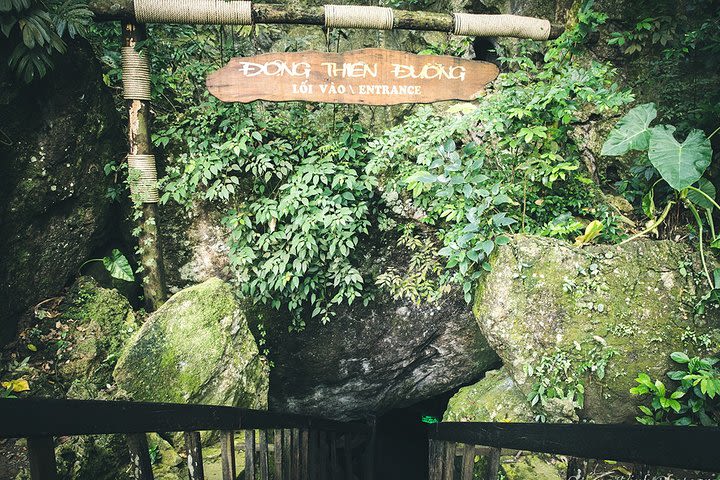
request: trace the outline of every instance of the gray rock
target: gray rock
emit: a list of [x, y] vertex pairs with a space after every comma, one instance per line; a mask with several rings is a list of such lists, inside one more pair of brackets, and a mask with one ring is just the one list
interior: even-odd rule
[[127, 147], [110, 92], [103, 83], [100, 66], [86, 42], [70, 42], [68, 54], [55, 56], [56, 67], [42, 80], [27, 86], [16, 80], [3, 61], [0, 71], [0, 156], [3, 160], [3, 173], [0, 177], [0, 344], [9, 339], [15, 332], [18, 314], [41, 300], [58, 293], [77, 272], [78, 267], [98, 245], [108, 220], [109, 200], [106, 195], [110, 180], [102, 170], [107, 162], [121, 160]]

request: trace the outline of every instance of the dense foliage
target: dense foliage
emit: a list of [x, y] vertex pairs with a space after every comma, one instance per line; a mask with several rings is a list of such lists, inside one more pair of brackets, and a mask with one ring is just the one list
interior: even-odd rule
[[8, 58], [8, 64], [15, 73], [26, 82], [44, 76], [53, 65], [53, 54], [66, 52], [66, 46], [63, 36], [73, 38], [84, 33], [92, 17], [91, 13], [83, 2], [72, 0], [51, 0], [47, 1], [31, 0], [0, 0], [0, 31], [14, 46]]

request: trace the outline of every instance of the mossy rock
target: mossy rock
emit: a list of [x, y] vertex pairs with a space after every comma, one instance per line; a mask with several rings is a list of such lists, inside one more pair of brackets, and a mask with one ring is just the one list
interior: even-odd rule
[[152, 314], [123, 350], [113, 374], [119, 387], [128, 393], [134, 400], [145, 401], [226, 405], [254, 408], [267, 408], [268, 370], [266, 362], [259, 354], [255, 340], [248, 327], [244, 306], [237, 301], [230, 286], [215, 277], [203, 283], [183, 290], [172, 296], [162, 307]]
[[[560, 240], [516, 235], [511, 243], [499, 249], [491, 260], [492, 271], [481, 282], [476, 292], [475, 315], [481, 330], [501, 358], [520, 389], [527, 395], [548, 369], [563, 370], [565, 365], [572, 374], [559, 373], [557, 378], [584, 384], [585, 402], [579, 416], [603, 423], [633, 421], [639, 399], [628, 393], [638, 372], [647, 372], [652, 378], [662, 378], [671, 367], [669, 356], [672, 351], [706, 354], [709, 346], [718, 345], [718, 312], [714, 309], [700, 317], [692, 312], [698, 296], [707, 287], [699, 268], [699, 259], [686, 244], [667, 241], [638, 240], [624, 245], [609, 245], [578, 248]], [[553, 415], [574, 420], [574, 408], [555, 398], [546, 405]]]
[[526, 454], [519, 457], [503, 457], [501, 460], [501, 469], [506, 480], [564, 480], [565, 465], [561, 464], [557, 459], [547, 456], [531, 454]]
[[139, 325], [131, 306], [126, 298], [113, 289], [102, 288], [91, 277], [80, 277], [73, 285], [64, 301], [64, 306], [58, 320], [66, 330], [66, 336], [58, 352], [58, 372], [68, 381], [80, 380], [98, 386], [103, 386], [111, 381], [112, 366], [119, 355], [122, 347]]
[[461, 388], [449, 401], [442, 421], [463, 422], [529, 422], [533, 420], [533, 415], [528, 401], [505, 368], [500, 369], [487, 372], [484, 378], [473, 385]]

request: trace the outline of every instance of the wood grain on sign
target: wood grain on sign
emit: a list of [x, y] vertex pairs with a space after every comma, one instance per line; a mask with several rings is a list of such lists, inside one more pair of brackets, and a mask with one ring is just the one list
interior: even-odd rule
[[223, 68], [209, 75], [206, 83], [210, 92], [222, 101], [247, 103], [257, 100], [280, 101], [299, 101], [377, 105], [389, 105], [405, 103], [428, 103], [446, 100], [474, 100], [486, 85], [497, 77], [499, 70], [494, 64], [448, 56], [418, 55], [398, 51], [379, 49], [363, 49], [338, 54], [318, 52], [270, 53], [252, 57], [234, 58]]

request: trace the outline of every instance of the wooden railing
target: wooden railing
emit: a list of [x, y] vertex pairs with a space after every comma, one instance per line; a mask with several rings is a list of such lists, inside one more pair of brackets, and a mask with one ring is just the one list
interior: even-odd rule
[[632, 478], [646, 479], [647, 466], [667, 467], [706, 472], [720, 472], [720, 427], [652, 426], [616, 424], [567, 424], [443, 422], [429, 426], [429, 480], [472, 480], [477, 445], [488, 447], [485, 452], [488, 456], [486, 479], [497, 479], [501, 449], [507, 449], [569, 456], [567, 478], [579, 480], [585, 477], [582, 459], [600, 459], [632, 463], [639, 466]]
[[153, 476], [146, 432], [184, 432], [190, 480], [202, 480], [204, 476], [200, 431], [220, 431], [223, 480], [236, 480], [234, 432], [244, 431], [245, 480], [325, 480], [329, 479], [372, 480], [374, 452], [374, 428], [367, 424], [356, 422], [346, 423], [314, 417], [218, 406], [83, 400], [28, 399], [0, 399], [0, 438], [27, 438], [29, 466], [32, 480], [55, 480], [57, 474], [53, 437], [104, 434], [126, 434], [131, 465], [137, 480], [152, 480]]

